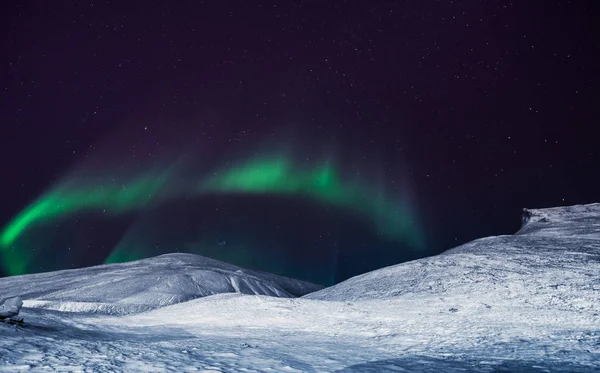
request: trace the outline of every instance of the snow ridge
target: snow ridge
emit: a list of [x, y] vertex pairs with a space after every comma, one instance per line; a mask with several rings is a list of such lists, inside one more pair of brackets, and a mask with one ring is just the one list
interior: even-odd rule
[[441, 295], [448, 297], [469, 294], [479, 298], [481, 294], [495, 294], [499, 301], [525, 300], [543, 307], [557, 301], [566, 308], [578, 309], [582, 307], [593, 312], [600, 312], [600, 210], [600, 204], [536, 210], [526, 210], [525, 225], [516, 235], [489, 237], [476, 240], [447, 251], [439, 255], [388, 267], [351, 278], [339, 284], [305, 296], [310, 299], [349, 301], [393, 298], [405, 295]]
[[523, 227], [541, 221], [547, 222], [552, 221], [559, 222], [563, 222], [571, 220], [578, 220], [584, 218], [597, 218], [600, 214], [600, 203], [593, 203], [595, 204], [579, 205], [558, 207], [541, 209], [531, 209], [523, 208]]

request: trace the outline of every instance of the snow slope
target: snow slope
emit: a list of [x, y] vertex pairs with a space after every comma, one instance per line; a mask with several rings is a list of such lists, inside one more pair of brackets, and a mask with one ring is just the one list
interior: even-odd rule
[[470, 294], [473, 300], [489, 298], [488, 305], [501, 303], [600, 313], [600, 204], [524, 211], [524, 223], [520, 231], [513, 235], [482, 238], [447, 251], [440, 255], [391, 266], [355, 277], [336, 285], [304, 296], [309, 299], [352, 301], [423, 295], [450, 298]]
[[283, 298], [235, 293], [207, 296], [135, 314], [114, 316], [110, 315], [59, 312], [45, 309], [25, 309], [22, 313], [29, 325], [22, 330], [0, 326], [0, 371], [41, 371], [106, 372], [119, 371], [185, 372], [396, 372], [600, 372], [600, 204], [526, 211], [524, 225], [517, 234], [477, 240], [439, 255], [374, 271], [300, 298]]
[[320, 288], [320, 286], [263, 272], [248, 270], [222, 262], [192, 254], [176, 253], [127, 263], [104, 265], [85, 268], [2, 278], [0, 278], [0, 286], [2, 297], [19, 295], [25, 300], [25, 307], [33, 307], [76, 312], [98, 312], [112, 314], [123, 314], [143, 311], [214, 294], [235, 292], [283, 297], [300, 296]]

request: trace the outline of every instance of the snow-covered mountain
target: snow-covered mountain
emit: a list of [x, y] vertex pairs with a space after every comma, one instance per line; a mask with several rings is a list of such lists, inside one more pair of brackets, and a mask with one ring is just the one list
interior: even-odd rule
[[[592, 372], [600, 368], [600, 204], [526, 211], [523, 228], [514, 235], [484, 238], [458, 247], [443, 254], [377, 270], [297, 299], [268, 298], [235, 294], [224, 294], [203, 298], [117, 319], [99, 321], [105, 328], [146, 330], [156, 328], [171, 328], [199, 336], [234, 336], [256, 346], [270, 345], [269, 350], [237, 351], [219, 361], [220, 367], [233, 367], [242, 359], [256, 358], [244, 368], [271, 370], [372, 372], [406, 370], [417, 372], [452, 371], [484, 372], [501, 371]], [[273, 363], [273, 356], [286, 361], [285, 365]], [[260, 365], [266, 358], [272, 365]]]
[[336, 285], [304, 296], [309, 299], [348, 301], [383, 299], [406, 296], [411, 297], [419, 295], [451, 299], [456, 296], [471, 295], [472, 302], [484, 303], [489, 306], [500, 303], [523, 305], [600, 313], [600, 203], [580, 206], [563, 207], [535, 210], [524, 210], [523, 225], [518, 233], [511, 235], [482, 238], [447, 251], [440, 255], [395, 265], [354, 277]]
[[248, 270], [229, 264], [197, 255], [191, 254], [175, 253], [126, 263], [103, 265], [85, 268], [1, 278], [0, 283], [2, 297], [21, 296], [25, 301], [25, 307], [43, 308], [66, 311], [118, 314], [138, 312], [215, 294], [232, 292], [283, 297], [294, 297], [303, 295], [321, 288], [321, 286], [263, 272]]
[[[398, 371], [423, 372], [600, 372], [600, 204], [589, 205], [525, 211], [523, 227], [517, 234], [480, 239], [435, 256], [377, 270], [299, 298], [286, 298], [236, 293], [207, 296], [129, 315], [106, 315], [95, 313], [70, 313], [24, 307], [22, 314], [27, 324], [21, 331], [0, 325], [0, 371], [87, 371], [316, 372], [375, 372]], [[168, 278], [186, 266], [211, 272], [210, 278], [235, 274], [234, 267], [200, 258], [198, 265], [190, 264], [190, 257], [175, 255], [120, 265], [28, 276], [0, 280], [0, 286], [14, 294], [47, 297], [35, 289], [46, 289], [55, 296], [55, 309], [69, 309], [68, 290], [84, 284], [77, 292], [78, 297], [90, 296], [93, 301], [110, 304], [127, 304], [128, 300], [153, 294], [148, 302], [155, 305], [165, 292], [147, 291], [160, 283], [183, 285]], [[123, 294], [118, 283], [138, 273], [145, 285], [139, 293]], [[302, 293], [275, 281], [282, 294]], [[286, 279], [299, 288], [294, 289], [308, 291], [305, 284]], [[63, 283], [64, 273], [73, 274], [69, 284]], [[243, 278], [265, 278], [246, 271]], [[105, 277], [94, 273], [109, 271]], [[262, 294], [254, 290], [245, 293]]]

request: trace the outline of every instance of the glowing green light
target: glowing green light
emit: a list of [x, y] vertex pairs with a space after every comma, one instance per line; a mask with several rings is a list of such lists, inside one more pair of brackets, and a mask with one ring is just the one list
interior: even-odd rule
[[119, 214], [143, 207], [149, 204], [168, 180], [168, 174], [151, 174], [137, 179], [125, 185], [98, 186], [90, 188], [75, 189], [63, 187], [59, 187], [44, 195], [21, 212], [6, 226], [0, 237], [0, 253], [2, 253], [2, 265], [5, 272], [12, 274], [21, 274], [26, 272], [30, 259], [24, 250], [15, 251], [14, 245], [17, 240], [30, 226], [52, 220], [70, 214], [86, 210], [94, 210], [114, 214]]
[[29, 206], [13, 219], [5, 229], [0, 237], [0, 244], [4, 247], [11, 245], [29, 226], [35, 223], [55, 218], [65, 214], [87, 209], [100, 209], [107, 212], [116, 214], [132, 210], [146, 205], [155, 197], [157, 192], [165, 185], [168, 179], [166, 175], [158, 176], [151, 175], [138, 179], [126, 185], [88, 188], [77, 190], [64, 190], [60, 188], [43, 196], [37, 201]]
[[[158, 171], [154, 170], [140, 175], [132, 174], [127, 181], [122, 177], [117, 182], [110, 175], [99, 175], [101, 181], [95, 184], [77, 174], [69, 176], [55, 187], [28, 206], [11, 221], [0, 234], [0, 254], [5, 272], [11, 274], [26, 273], [33, 259], [25, 245], [17, 245], [20, 238], [32, 227], [84, 211], [95, 211], [111, 214], [121, 214], [136, 211], [175, 198], [213, 194], [241, 193], [271, 195], [289, 195], [313, 199], [321, 203], [361, 213], [372, 225], [373, 229], [383, 237], [419, 249], [424, 248], [424, 238], [413, 211], [407, 201], [397, 196], [390, 197], [381, 183], [356, 178], [349, 180], [343, 177], [342, 171], [331, 162], [326, 162], [309, 165], [297, 162], [290, 156], [274, 156], [270, 157], [259, 157], [221, 169], [207, 176], [193, 176], [174, 167]], [[120, 250], [109, 257], [108, 262], [119, 262], [143, 257], [144, 250]], [[102, 180], [114, 180], [109, 183]]]
[[361, 212], [371, 219], [380, 233], [390, 239], [405, 241], [416, 249], [422, 249], [424, 245], [423, 236], [414, 219], [414, 214], [406, 203], [401, 203], [397, 200], [386, 197], [384, 193], [363, 183], [353, 182], [345, 182], [330, 163], [312, 169], [294, 168], [289, 159], [276, 158], [253, 160], [218, 173], [201, 184], [200, 191], [236, 193], [286, 194], [303, 195], [315, 199], [321, 202]]

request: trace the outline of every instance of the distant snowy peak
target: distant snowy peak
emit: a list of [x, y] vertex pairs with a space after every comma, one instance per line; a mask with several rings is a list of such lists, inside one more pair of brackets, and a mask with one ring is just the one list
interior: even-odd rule
[[300, 296], [321, 289], [321, 286], [297, 280], [258, 271], [248, 270], [226, 263], [193, 254], [174, 253], [131, 262], [52, 272], [0, 278], [0, 285], [3, 297], [19, 295], [23, 297], [26, 307], [34, 307], [79, 312], [93, 312], [118, 314], [139, 312], [214, 294], [227, 293], [238, 293], [284, 297]]

